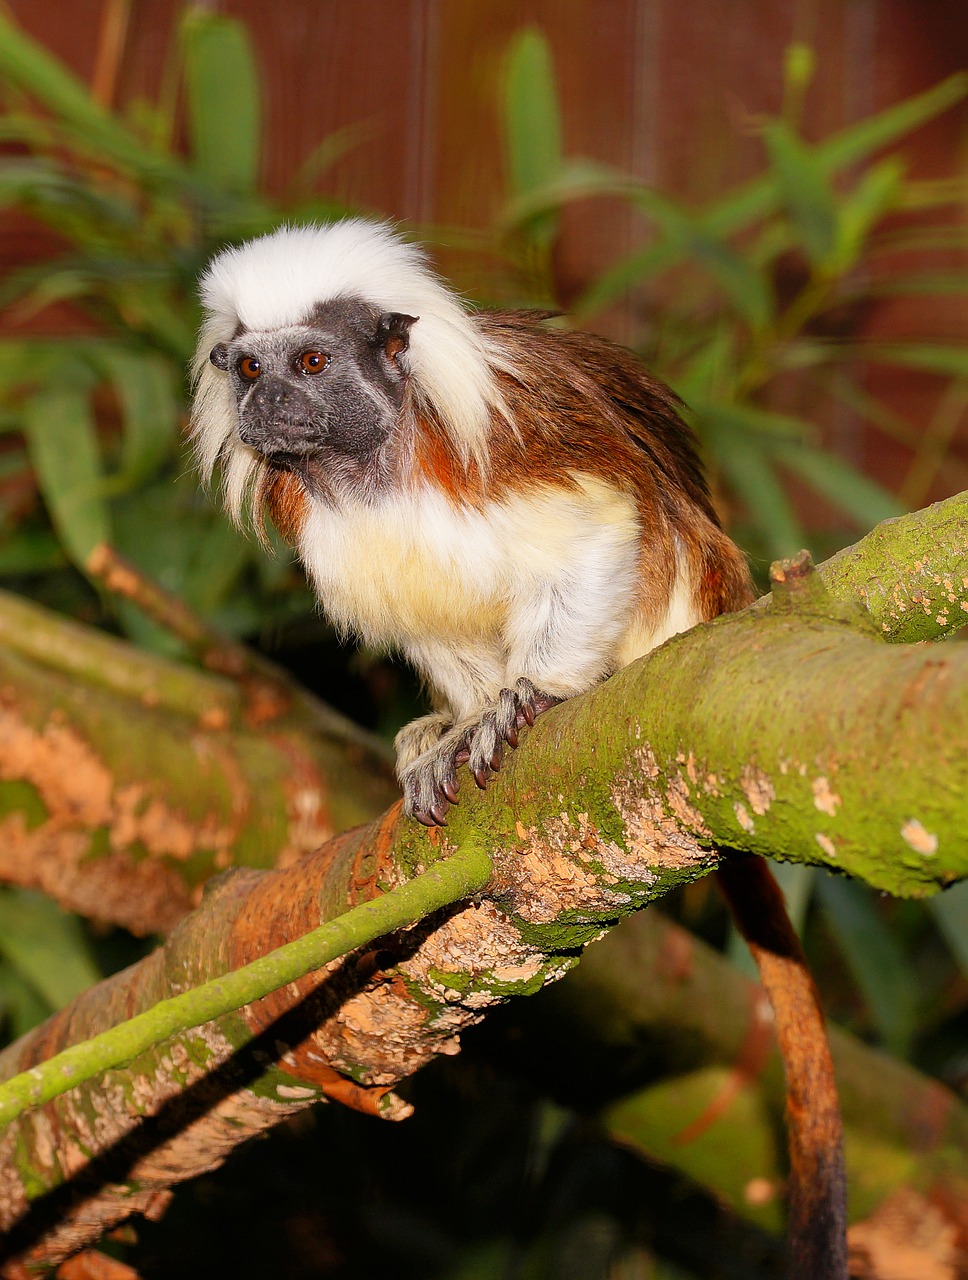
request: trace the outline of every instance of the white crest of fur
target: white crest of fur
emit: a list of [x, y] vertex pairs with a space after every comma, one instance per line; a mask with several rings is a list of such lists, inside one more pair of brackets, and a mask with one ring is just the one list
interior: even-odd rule
[[226, 505], [237, 519], [263, 461], [238, 439], [235, 398], [225, 375], [210, 364], [209, 353], [218, 342], [230, 342], [240, 326], [257, 332], [300, 324], [316, 303], [354, 295], [385, 312], [398, 312], [420, 317], [412, 328], [406, 357], [420, 407], [433, 411], [448, 431], [463, 458], [485, 459], [490, 412], [502, 404], [492, 365], [476, 325], [455, 294], [429, 269], [421, 249], [402, 240], [387, 224], [351, 218], [331, 225], [285, 226], [272, 233], [220, 252], [210, 263], [199, 284], [205, 314], [194, 363], [196, 391], [192, 419], [196, 451], [202, 475], [208, 479], [221, 456]]

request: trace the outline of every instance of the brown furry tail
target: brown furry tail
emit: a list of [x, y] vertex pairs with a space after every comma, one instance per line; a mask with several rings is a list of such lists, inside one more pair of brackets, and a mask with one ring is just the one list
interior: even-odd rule
[[731, 853], [724, 856], [716, 875], [733, 917], [750, 947], [774, 1011], [777, 1036], [785, 1070], [791, 1176], [789, 1194], [789, 1280], [848, 1280], [848, 1261], [846, 1237], [846, 1184], [841, 1117], [828, 1040], [818, 994], [797, 937], [788, 918], [780, 889], [762, 857]]

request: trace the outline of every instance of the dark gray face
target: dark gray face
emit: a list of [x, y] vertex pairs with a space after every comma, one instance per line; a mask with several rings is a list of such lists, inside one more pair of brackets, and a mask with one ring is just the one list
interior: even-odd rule
[[302, 324], [275, 330], [239, 333], [229, 344], [220, 343], [211, 351], [211, 363], [228, 374], [237, 398], [240, 438], [278, 466], [323, 475], [361, 475], [374, 460], [392, 433], [402, 406], [407, 376], [398, 359], [409, 346], [409, 329], [418, 318], [398, 313], [382, 313], [357, 298], [341, 298], [318, 305]]

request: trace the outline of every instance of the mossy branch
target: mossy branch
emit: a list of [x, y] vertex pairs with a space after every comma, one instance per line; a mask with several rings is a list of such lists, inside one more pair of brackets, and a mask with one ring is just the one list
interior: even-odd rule
[[386, 748], [303, 691], [290, 697], [256, 697], [235, 680], [156, 656], [0, 591], [0, 880], [43, 890], [67, 908], [144, 934], [168, 931], [197, 902], [204, 880], [231, 865], [269, 866], [312, 850], [338, 831], [380, 813], [396, 796]]

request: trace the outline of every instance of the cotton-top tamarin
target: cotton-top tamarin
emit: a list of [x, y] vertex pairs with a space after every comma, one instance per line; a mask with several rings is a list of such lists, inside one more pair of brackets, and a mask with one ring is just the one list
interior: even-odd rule
[[326, 614], [343, 631], [403, 652], [427, 683], [435, 711], [405, 728], [395, 742], [407, 812], [427, 823], [440, 823], [457, 794], [461, 761], [483, 786], [521, 724], [549, 705], [582, 692], [679, 631], [751, 600], [744, 558], [719, 527], [677, 400], [631, 353], [600, 338], [548, 327], [532, 314], [469, 312], [426, 265], [421, 253], [384, 226], [354, 219], [326, 227], [290, 227], [217, 255], [201, 281], [206, 317], [198, 350], [194, 434], [204, 475], [221, 459], [228, 508], [237, 517], [249, 496], [296, 545]]
[[202, 472], [208, 478], [220, 464], [228, 509], [238, 519], [249, 502], [295, 544], [325, 612], [342, 632], [401, 651], [426, 681], [434, 710], [400, 731], [395, 744], [406, 812], [428, 825], [441, 824], [457, 797], [464, 762], [481, 788], [524, 723], [555, 703], [588, 689], [679, 631], [750, 602], [752, 589], [744, 558], [719, 526], [678, 400], [632, 353], [598, 337], [547, 326], [543, 315], [470, 311], [430, 269], [421, 252], [383, 224], [349, 219], [329, 226], [287, 227], [216, 255], [200, 282], [205, 316], [196, 357], [193, 433]]

